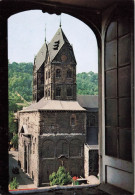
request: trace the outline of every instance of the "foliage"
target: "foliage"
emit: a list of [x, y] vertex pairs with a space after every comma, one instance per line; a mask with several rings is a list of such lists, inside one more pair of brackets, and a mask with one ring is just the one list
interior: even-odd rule
[[86, 72], [78, 73], [76, 78], [77, 80], [77, 94], [82, 95], [98, 95], [98, 73], [95, 73], [91, 71], [87, 73]]
[[[31, 63], [19, 63], [13, 62], [13, 63], [8, 65], [8, 69], [9, 85], [9, 98], [15, 100], [16, 102], [20, 101], [18, 102], [22, 101], [21, 97], [22, 96], [26, 101], [31, 101], [32, 99], [32, 81], [33, 75], [32, 77], [33, 69], [33, 64]], [[18, 94], [22, 95], [20, 96]]]
[[16, 178], [17, 177], [13, 178], [14, 179], [10, 182], [9, 186], [10, 184], [10, 189], [13, 190], [18, 188], [19, 186], [19, 184]]
[[53, 185], [66, 185], [71, 183], [72, 182], [72, 178], [69, 173], [68, 171], [68, 174], [63, 166], [60, 166], [57, 172], [58, 173], [54, 172], [49, 176], [50, 185], [52, 186]]
[[33, 64], [31, 63], [19, 63], [13, 62], [11, 65], [9, 61], [8, 68], [8, 88], [9, 104], [9, 141], [11, 141], [16, 149], [17, 147], [18, 143], [17, 128], [17, 124], [13, 121], [15, 120], [14, 113], [22, 109], [23, 106], [22, 105], [18, 105], [18, 103], [22, 103], [27, 106], [27, 101], [31, 101], [32, 99], [32, 80]]
[[11, 140], [12, 143], [15, 149], [19, 148], [18, 147], [18, 134], [14, 134]]

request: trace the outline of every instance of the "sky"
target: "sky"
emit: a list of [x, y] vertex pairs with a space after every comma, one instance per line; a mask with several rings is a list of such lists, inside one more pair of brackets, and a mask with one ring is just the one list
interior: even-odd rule
[[42, 13], [42, 11], [38, 10], [34, 10], [30, 11], [27, 11], [16, 14], [12, 16], [8, 19], [8, 58], [10, 63], [15, 62], [34, 62], [34, 57], [38, 52], [44, 43], [45, 39], [45, 27], [46, 29], [46, 39], [48, 43], [50, 42], [57, 31], [59, 27], [60, 23], [60, 17], [61, 19], [62, 28], [66, 36], [70, 43], [73, 47], [77, 63], [77, 73], [93, 71], [94, 72], [98, 72], [98, 51], [96, 38], [92, 30], [83, 22], [76, 18], [66, 14], [62, 14], [61, 17], [54, 14], [51, 15], [46, 13]]

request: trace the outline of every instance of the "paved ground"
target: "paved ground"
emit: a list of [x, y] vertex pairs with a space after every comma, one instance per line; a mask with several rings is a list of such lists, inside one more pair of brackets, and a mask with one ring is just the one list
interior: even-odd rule
[[[14, 177], [16, 177], [18, 182], [19, 182], [19, 188], [17, 189], [25, 189], [32, 188], [36, 188], [33, 182], [29, 176], [22, 171], [19, 167], [17, 163], [18, 159], [18, 152], [16, 151], [9, 151], [9, 177], [10, 179]], [[12, 168], [14, 167], [18, 167], [19, 169], [19, 174], [13, 174], [12, 172]]]

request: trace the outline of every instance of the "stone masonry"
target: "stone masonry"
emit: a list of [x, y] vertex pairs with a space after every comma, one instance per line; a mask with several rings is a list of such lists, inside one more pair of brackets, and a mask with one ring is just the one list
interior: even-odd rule
[[58, 170], [59, 166], [63, 165], [72, 176], [84, 176], [84, 144], [86, 140], [86, 110], [80, 106], [76, 100], [76, 62], [72, 46], [70, 44], [61, 28], [59, 28], [51, 42], [48, 45], [44, 43], [34, 60], [33, 77], [33, 104], [19, 112], [19, 129], [18, 133], [19, 139], [19, 160], [22, 168], [34, 181], [37, 186], [42, 186], [49, 182], [49, 175], [53, 172]]

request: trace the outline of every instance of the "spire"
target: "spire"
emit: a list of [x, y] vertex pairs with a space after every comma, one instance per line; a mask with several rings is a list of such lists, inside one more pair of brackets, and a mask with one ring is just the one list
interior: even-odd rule
[[46, 42], [46, 23], [45, 25], [45, 44]]
[[60, 17], [60, 23], [59, 27], [61, 28], [62, 24], [61, 26], [61, 14]]

